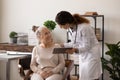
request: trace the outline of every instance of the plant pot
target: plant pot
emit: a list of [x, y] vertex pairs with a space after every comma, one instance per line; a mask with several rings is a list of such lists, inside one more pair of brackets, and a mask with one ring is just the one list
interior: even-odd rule
[[10, 38], [10, 43], [17, 43], [17, 37], [13, 37], [15, 38]]

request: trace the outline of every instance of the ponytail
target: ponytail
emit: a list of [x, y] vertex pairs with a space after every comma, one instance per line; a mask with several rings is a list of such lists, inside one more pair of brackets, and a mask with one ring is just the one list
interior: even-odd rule
[[89, 20], [84, 17], [83, 17], [78, 14], [74, 14], [73, 16], [76, 24], [89, 23], [90, 23]]

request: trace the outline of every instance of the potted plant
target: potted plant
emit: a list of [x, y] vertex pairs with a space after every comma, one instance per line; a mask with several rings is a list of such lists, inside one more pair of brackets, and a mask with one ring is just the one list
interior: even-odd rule
[[55, 29], [56, 25], [55, 21], [50, 20], [46, 20], [48, 21], [45, 21], [43, 25], [47, 27], [48, 29], [53, 30]]
[[9, 33], [10, 41], [12, 43], [17, 43], [17, 32], [13, 31]]
[[102, 58], [103, 68], [104, 69], [105, 69], [109, 72], [110, 76], [111, 79], [116, 80], [120, 80], [120, 41], [116, 44], [110, 44], [106, 43], [106, 47], [107, 46], [109, 50], [106, 52], [104, 53], [109, 56], [110, 56], [110, 59], [109, 60], [104, 58]]

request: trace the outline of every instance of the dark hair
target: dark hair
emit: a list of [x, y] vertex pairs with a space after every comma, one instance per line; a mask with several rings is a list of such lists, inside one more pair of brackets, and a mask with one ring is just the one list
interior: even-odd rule
[[72, 15], [72, 14], [66, 11], [63, 11], [59, 12], [56, 16], [55, 20], [58, 24], [63, 25], [68, 24], [66, 23], [73, 24], [78, 24], [85, 23], [89, 23], [89, 20], [83, 17], [78, 14], [76, 14]]
[[66, 11], [63, 11], [59, 12], [56, 16], [55, 20], [58, 24], [63, 25], [65, 25], [67, 23], [73, 23], [74, 21], [74, 19], [72, 15], [70, 15], [72, 14]]

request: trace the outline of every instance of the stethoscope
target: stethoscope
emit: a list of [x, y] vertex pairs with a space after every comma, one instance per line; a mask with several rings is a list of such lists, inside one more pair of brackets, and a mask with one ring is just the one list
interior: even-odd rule
[[[75, 29], [76, 33], [75, 36], [74, 45], [76, 42], [77, 34], [78, 26], [76, 24], [76, 31]], [[72, 35], [73, 29], [71, 28], [70, 28], [69, 27], [68, 32]], [[71, 33], [70, 29], [72, 30], [72, 31]]]

